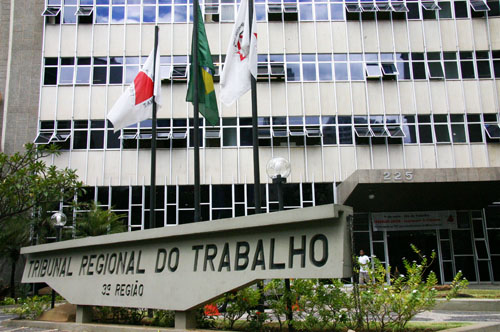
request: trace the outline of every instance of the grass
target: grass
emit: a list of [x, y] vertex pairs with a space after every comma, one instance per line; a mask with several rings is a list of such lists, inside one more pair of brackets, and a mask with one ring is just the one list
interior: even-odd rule
[[411, 331], [437, 331], [454, 328], [470, 325], [472, 323], [456, 322], [410, 322], [406, 325], [410, 332]]
[[[489, 299], [500, 299], [500, 287], [497, 289], [473, 289], [467, 288], [463, 290], [461, 290], [457, 297], [458, 298], [466, 298]], [[448, 293], [448, 291], [439, 291], [438, 293], [438, 297], [440, 297], [445, 298]]]

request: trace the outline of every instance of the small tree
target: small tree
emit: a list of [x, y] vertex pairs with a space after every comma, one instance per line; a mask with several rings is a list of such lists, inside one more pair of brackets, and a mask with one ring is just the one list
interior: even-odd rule
[[223, 313], [223, 317], [227, 327], [230, 329], [233, 329], [235, 322], [239, 319], [246, 313], [251, 315], [259, 303], [260, 295], [260, 291], [252, 288], [253, 287], [248, 287], [235, 292], [230, 292], [225, 294], [218, 302], [218, 304], [225, 306], [225, 310]]
[[122, 232], [126, 230], [123, 221], [124, 215], [120, 215], [116, 214], [110, 210], [99, 208], [95, 201], [90, 202], [92, 203], [85, 203], [79, 204], [78, 209], [81, 210], [88, 210], [88, 212], [80, 213], [77, 218], [76, 223], [76, 237], [84, 237], [104, 235]]
[[[419, 313], [434, 308], [436, 301], [436, 292], [435, 287], [438, 281], [434, 271], [427, 272], [436, 257], [436, 252], [432, 252], [430, 259], [423, 255], [420, 250], [411, 243], [411, 248], [419, 257], [419, 261], [410, 262], [403, 258], [406, 273], [396, 276], [390, 276], [390, 284], [386, 279], [390, 266], [387, 270], [378, 259], [374, 258], [374, 268], [368, 270], [371, 282], [360, 288], [359, 297], [359, 312], [363, 316], [365, 327], [369, 328], [371, 322], [377, 322], [376, 329], [383, 332], [387, 327], [397, 331], [403, 331], [410, 320]], [[447, 299], [453, 298], [459, 290], [467, 286], [468, 282], [463, 277], [460, 271], [455, 277], [452, 285], [452, 291]]]
[[15, 282], [14, 277], [17, 262], [20, 256], [20, 248], [29, 244], [30, 234], [30, 228], [33, 227], [34, 235], [39, 235], [39, 231], [46, 222], [48, 209], [63, 200], [65, 201], [71, 199], [82, 190], [82, 185], [75, 171], [67, 168], [58, 170], [54, 165], [49, 166], [45, 163], [44, 158], [59, 154], [57, 148], [53, 146], [38, 147], [33, 144], [25, 144], [25, 151], [9, 155], [0, 152], [0, 254], [7, 258], [11, 264], [11, 296], [15, 299]]
[[82, 184], [78, 179], [76, 171], [68, 168], [60, 169], [53, 165], [47, 165], [43, 159], [47, 157], [60, 154], [54, 145], [38, 147], [31, 143], [25, 145], [25, 151], [16, 153], [10, 156], [0, 152], [0, 227], [3, 227], [7, 219], [15, 217], [31, 211], [35, 208], [52, 203], [70, 199], [82, 190]]

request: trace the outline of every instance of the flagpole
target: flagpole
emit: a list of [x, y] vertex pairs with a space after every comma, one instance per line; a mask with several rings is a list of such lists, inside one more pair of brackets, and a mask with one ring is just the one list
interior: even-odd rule
[[[150, 212], [149, 229], [155, 228], [156, 224], [155, 217], [156, 193], [156, 138], [157, 116], [157, 109], [156, 100], [153, 92], [152, 119], [152, 128], [151, 151], [151, 172], [150, 195]], [[154, 42], [153, 65], [153, 70], [152, 74], [153, 80], [153, 87], [155, 87], [156, 78], [156, 65], [158, 46], [158, 41], [159, 27], [155, 25], [155, 38]], [[152, 89], [155, 91], [155, 88]]]
[[[261, 213], [261, 199], [260, 176], [259, 148], [258, 133], [258, 123], [257, 100], [257, 95], [256, 80], [254, 76], [250, 74], [251, 80], [252, 113], [252, 129], [253, 151], [254, 180], [254, 190], [255, 212], [257, 214]], [[254, 1], [252, 0], [248, 0], [249, 26], [249, 39], [251, 43], [252, 37], [253, 23]]]
[[199, 72], [198, 53], [199, 46], [198, 43], [198, 20], [199, 22], [198, 11], [199, 5], [198, 0], [194, 0], [193, 3], [193, 39], [194, 51], [192, 50], [192, 66], [194, 66], [193, 75], [193, 80], [194, 92], [193, 99], [194, 131], [193, 139], [194, 141], [194, 209], [195, 207], [194, 216], [194, 221], [197, 222], [201, 220], [200, 211], [200, 171], [199, 148], [199, 107], [198, 84], [199, 77], [198, 76]]

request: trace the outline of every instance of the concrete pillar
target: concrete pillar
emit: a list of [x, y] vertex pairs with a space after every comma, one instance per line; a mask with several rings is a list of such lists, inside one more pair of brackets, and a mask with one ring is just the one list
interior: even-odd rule
[[76, 323], [84, 324], [85, 323], [91, 323], [93, 315], [92, 310], [92, 306], [89, 306], [77, 305], [76, 310]]
[[175, 329], [195, 329], [196, 327], [196, 311], [192, 310], [190, 311], [175, 311]]

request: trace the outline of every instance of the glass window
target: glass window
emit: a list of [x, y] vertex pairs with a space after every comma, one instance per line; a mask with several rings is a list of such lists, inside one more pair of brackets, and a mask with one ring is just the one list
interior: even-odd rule
[[302, 64], [303, 74], [303, 80], [306, 81], [316, 81], [316, 67], [314, 63], [304, 63]]
[[315, 4], [315, 9], [316, 21], [326, 21], [329, 19], [328, 14], [328, 4]]
[[97, 7], [96, 8], [96, 23], [108, 23], [109, 21], [109, 7], [107, 6], [99, 6]]
[[413, 78], [416, 79], [426, 79], [426, 73], [425, 66], [424, 62], [412, 62], [413, 74]]
[[420, 143], [433, 143], [431, 127], [431, 125], [427, 124], [426, 125], [420, 124], [418, 125], [419, 129]]
[[301, 3], [300, 6], [299, 17], [301, 21], [312, 21], [313, 19], [312, 4], [305, 4]]
[[234, 5], [222, 5], [221, 8], [221, 21], [224, 22], [229, 22], [234, 21], [235, 17], [234, 10]]
[[259, 21], [266, 21], [267, 17], [267, 15], [266, 6], [264, 5], [256, 4], [255, 6], [256, 20]]
[[447, 124], [435, 124], [434, 128], [435, 130], [436, 139], [437, 143], [448, 143], [450, 142], [450, 138], [448, 126]]
[[404, 143], [409, 144], [413, 143], [417, 143], [416, 129], [414, 124], [404, 124], [403, 127], [403, 131], [405, 135], [404, 139]]
[[335, 63], [334, 67], [335, 69], [335, 79], [338, 80], [348, 80], [347, 63]]
[[398, 72], [398, 79], [401, 80], [407, 80], [411, 79], [410, 70], [410, 63], [407, 61], [403, 62], [399, 62], [399, 60], [396, 64]]
[[408, 19], [420, 19], [420, 13], [419, 4], [416, 2], [410, 3], [412, 2], [408, 2], [407, 5], [408, 10], [407, 15]]
[[454, 1], [455, 18], [467, 18], [468, 16], [468, 9], [467, 2], [465, 1]]
[[112, 66], [111, 65], [110, 70], [109, 84], [121, 84], [123, 79], [123, 67], [121, 66]]
[[336, 127], [334, 126], [324, 126], [323, 129], [323, 144], [336, 144]]
[[476, 65], [477, 63], [478, 77], [481, 78], [491, 78], [491, 72], [490, 67], [489, 60], [477, 60]]
[[469, 139], [471, 143], [483, 142], [482, 132], [481, 128], [481, 124], [468, 124]]
[[455, 61], [446, 61], [446, 59], [444, 63], [445, 71], [445, 78], [448, 79], [457, 79], [459, 78], [458, 71], [457, 62]]
[[377, 63], [369, 63], [365, 65], [366, 71], [366, 77], [369, 78], [379, 78], [382, 76], [382, 72], [379, 64]]
[[77, 18], [75, 15], [77, 8], [73, 6], [64, 6], [64, 12], [63, 23], [70, 23], [68, 24], [76, 23], [77, 19]]
[[76, 84], [89, 84], [90, 82], [90, 67], [82, 67], [78, 66], [77, 69], [76, 80]]
[[487, 1], [487, 5], [488, 5], [490, 9], [487, 15], [491, 17], [500, 16], [500, 5], [499, 1], [495, 0], [493, 1]]
[[56, 67], [45, 67], [44, 74], [44, 85], [56, 85], [57, 83], [57, 76], [58, 68]]
[[465, 129], [464, 124], [451, 124], [452, 136], [454, 144], [455, 143], [462, 143], [466, 142]]
[[93, 84], [106, 84], [107, 78], [107, 67], [101, 67], [95, 66], [93, 70]]
[[140, 13], [141, 7], [139, 6], [129, 6], [131, 5], [127, 6], [127, 23], [140, 23]]
[[447, 1], [443, 1], [438, 3], [441, 8], [441, 9], [439, 12], [439, 18], [441, 19], [445, 19], [452, 18], [451, 3]]
[[352, 80], [364, 80], [363, 65], [362, 63], [350, 63], [351, 79]]
[[331, 81], [332, 79], [332, 68], [331, 63], [320, 63], [318, 64], [319, 74], [319, 79], [322, 81]]
[[171, 21], [171, 6], [159, 6], [158, 22], [161, 23], [170, 23]]
[[143, 9], [143, 22], [148, 23], [154, 23], [156, 20], [156, 7], [154, 6], [144, 6]]
[[111, 23], [122, 23], [124, 22], [125, 14], [125, 7], [123, 6], [113, 6], [112, 9], [112, 16]]
[[300, 71], [300, 64], [287, 63], [287, 81], [299, 81], [301, 80]]
[[237, 134], [236, 128], [223, 128], [223, 146], [237, 146], [237, 137], [236, 132]]
[[444, 78], [444, 75], [443, 68], [440, 62], [428, 62], [429, 76], [429, 78], [434, 79]]
[[475, 78], [474, 68], [473, 63], [472, 61], [465, 61], [461, 60], [460, 64], [462, 73], [462, 78], [465, 79]]
[[336, 21], [343, 21], [344, 19], [344, 11], [343, 6], [344, 5], [336, 3], [338, 4], [330, 4], [330, 8], [331, 20]]

